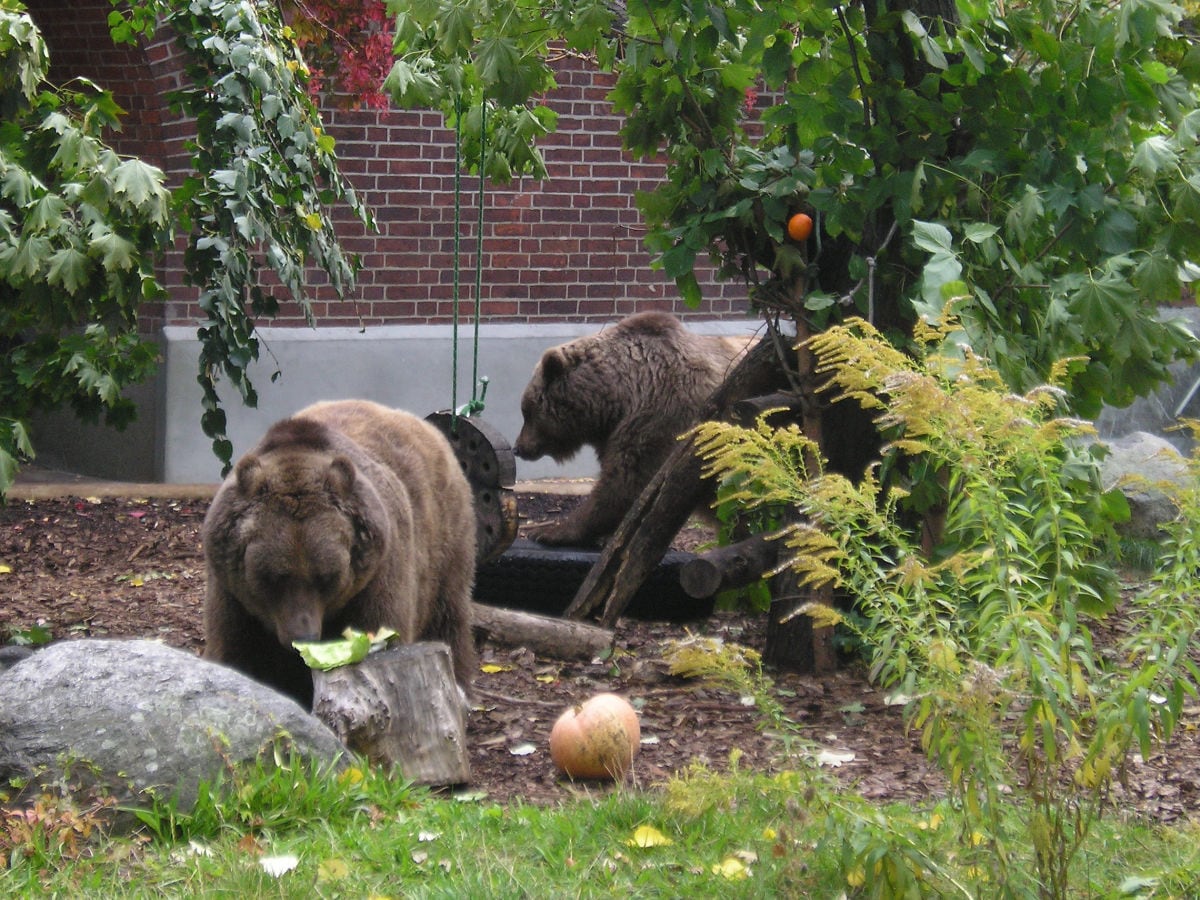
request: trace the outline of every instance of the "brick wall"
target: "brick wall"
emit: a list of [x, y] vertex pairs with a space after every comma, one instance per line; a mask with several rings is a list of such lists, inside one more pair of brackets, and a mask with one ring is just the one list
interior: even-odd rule
[[[642, 244], [643, 228], [634, 201], [635, 191], [653, 188], [664, 176], [661, 164], [633, 162], [620, 150], [619, 123], [604, 99], [610, 82], [578, 61], [562, 63], [552, 105], [559, 114], [558, 132], [543, 143], [551, 178], [485, 186], [480, 317], [483, 322], [607, 321], [644, 308], [666, 309], [707, 318], [741, 315], [745, 309], [745, 287], [702, 276], [706, 304], [694, 313], [683, 308], [672, 283], [652, 267]], [[346, 211], [338, 214], [344, 249], [361, 256], [365, 265], [356, 292], [340, 303], [327, 288], [313, 288], [318, 325], [366, 325], [449, 322], [454, 309], [455, 191], [453, 136], [433, 112], [329, 109], [324, 113], [346, 175], [377, 217], [378, 233], [366, 233]], [[120, 152], [136, 154], [177, 175], [186, 161], [183, 148], [188, 126], [168, 111], [162, 95], [179, 81], [179, 62], [172, 42], [163, 39], [145, 48], [114, 48], [107, 32], [108, 0], [42, 0], [33, 14], [51, 49], [53, 81], [83, 73], [112, 91], [129, 114], [123, 133], [111, 139]], [[464, 174], [459, 193], [460, 316], [473, 317], [479, 182]], [[147, 309], [142, 322], [147, 329], [194, 322], [197, 310], [183, 281], [179, 254], [172, 254], [163, 271], [172, 299]], [[296, 305], [288, 302], [272, 325], [304, 325]]]

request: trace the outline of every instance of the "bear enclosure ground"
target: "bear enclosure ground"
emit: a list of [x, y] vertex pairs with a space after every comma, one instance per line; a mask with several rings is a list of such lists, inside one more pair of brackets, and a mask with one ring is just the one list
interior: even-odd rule
[[[770, 772], [797, 765], [786, 760], [781, 739], [763, 731], [761, 717], [736, 694], [670, 675], [662, 658], [664, 643], [696, 633], [762, 650], [765, 623], [763, 614], [718, 613], [684, 624], [624, 618], [617, 625], [615, 651], [610, 659], [572, 662], [538, 656], [526, 649], [484, 642], [480, 644], [479, 703], [467, 720], [473, 791], [501, 803], [518, 799], [545, 804], [614, 787], [563, 779], [553, 769], [547, 743], [552, 724], [563, 709], [597, 692], [610, 691], [627, 696], [640, 707], [643, 743], [625, 790], [651, 790], [695, 761], [723, 771], [736, 748], [741, 768]], [[0, 510], [0, 645], [40, 625], [56, 640], [95, 637], [148, 637], [198, 654], [203, 646], [201, 619], [205, 576], [199, 533], [207, 499], [90, 497], [82, 486], [80, 496], [30, 500], [13, 498]], [[836, 753], [835, 777], [870, 799], [920, 800], [942, 793], [941, 779], [923, 758], [916, 735], [906, 734], [899, 708], [886, 706], [883, 693], [868, 682], [860, 665], [848, 660], [838, 672], [817, 677], [770, 672], [779, 701], [805, 741]], [[1147, 760], [1135, 759], [1114, 798], [1117, 809], [1134, 809], [1150, 819], [1167, 822], [1200, 814], [1200, 706], [1190, 702], [1174, 741]], [[521, 525], [565, 514], [581, 497], [539, 492], [517, 494]], [[1119, 611], [1101, 624], [1097, 644], [1113, 643], [1122, 626]], [[709, 537], [698, 525], [682, 532], [675, 547], [688, 550]]]

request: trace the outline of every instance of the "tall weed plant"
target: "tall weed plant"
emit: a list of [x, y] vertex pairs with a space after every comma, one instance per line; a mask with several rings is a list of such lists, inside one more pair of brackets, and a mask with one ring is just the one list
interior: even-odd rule
[[[954, 342], [953, 323], [918, 328], [914, 354], [900, 353], [867, 323], [856, 321], [829, 330], [810, 341], [831, 390], [877, 411], [877, 423], [887, 440], [880, 463], [856, 483], [824, 469], [817, 447], [795, 426], [779, 429], [707, 423], [698, 429], [698, 444], [711, 474], [756, 485], [737, 499], [749, 506], [792, 504], [803, 519], [785, 533], [789, 564], [810, 588], [832, 583], [854, 598], [858, 617], [844, 619], [837, 611], [807, 603], [796, 611], [852, 627], [870, 652], [871, 676], [905, 702], [907, 722], [946, 777], [963, 817], [962, 852], [974, 860], [968, 893], [1001, 897], [1064, 897], [1069, 890], [1071, 862], [1134, 750], [1146, 756], [1155, 742], [1168, 740], [1199, 674], [1186, 651], [1196, 625], [1195, 597], [1200, 566], [1200, 487], [1179, 497], [1180, 519], [1170, 528], [1158, 577], [1120, 612], [1131, 620], [1124, 645], [1106, 653], [1093, 644], [1092, 625], [1115, 606], [1118, 581], [1100, 553], [1108, 514], [1121, 505], [1100, 490], [1088, 423], [1061, 414], [1070, 361], [1055, 368], [1051, 383], [1020, 395], [1011, 392], [990, 364]], [[861, 840], [844, 858], [852, 883], [876, 897], [920, 895], [921, 866], [881, 866], [882, 848]], [[914, 508], [939, 524], [937, 541], [923, 544]], [[1010, 815], [1015, 801], [1024, 815]]]

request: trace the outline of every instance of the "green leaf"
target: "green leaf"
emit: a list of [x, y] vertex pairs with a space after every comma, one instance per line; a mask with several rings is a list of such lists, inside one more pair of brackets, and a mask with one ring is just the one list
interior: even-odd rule
[[912, 220], [913, 240], [917, 247], [931, 253], [952, 253], [953, 244], [951, 232], [945, 226], [938, 223], [918, 220]]
[[1161, 61], [1152, 59], [1145, 62], [1142, 67], [1142, 71], [1147, 81], [1153, 84], [1162, 85], [1167, 84], [1171, 76], [1170, 69]]
[[472, 14], [473, 8], [465, 3], [455, 3], [441, 9], [437, 24], [439, 48], [442, 53], [451, 56], [470, 51], [473, 38], [474, 20]]
[[684, 241], [680, 241], [661, 255], [661, 262], [663, 269], [667, 276], [673, 279], [677, 279], [693, 271], [696, 255], [695, 250]]
[[155, 221], [165, 221], [165, 210], [167, 195], [164, 186], [164, 174], [160, 169], [137, 159], [128, 159], [119, 164], [112, 175], [113, 190], [117, 194], [123, 196], [132, 206], [141, 211], [150, 213]]
[[1176, 167], [1178, 155], [1174, 142], [1165, 136], [1155, 135], [1139, 143], [1134, 150], [1132, 161], [1133, 168], [1140, 171], [1146, 178], [1153, 179], [1163, 170]]
[[996, 235], [999, 231], [999, 227], [993, 224], [970, 222], [963, 225], [963, 235], [965, 239], [973, 243], [983, 243]]
[[63, 223], [63, 215], [67, 208], [66, 202], [58, 194], [46, 194], [28, 208], [25, 213], [25, 223], [27, 231], [36, 232], [56, 232]]
[[524, 60], [514, 42], [504, 37], [492, 37], [480, 41], [475, 47], [475, 64], [487, 96], [494, 99], [503, 106], [517, 106], [526, 103], [532, 90], [540, 84], [540, 67], [535, 61]]
[[62, 286], [69, 294], [75, 294], [88, 283], [90, 262], [86, 254], [73, 247], [64, 247], [50, 256], [46, 278], [49, 283]]
[[137, 265], [139, 257], [138, 249], [132, 242], [111, 231], [96, 229], [95, 235], [89, 243], [89, 250], [93, 256], [98, 256], [105, 270], [110, 272], [131, 270]]
[[404, 60], [398, 59], [393, 65], [381, 88], [398, 106], [406, 109], [434, 105], [439, 99], [441, 92], [440, 83], [433, 75], [416, 67]]
[[1094, 235], [1097, 245], [1107, 253], [1115, 255], [1129, 252], [1137, 248], [1137, 221], [1131, 213], [1122, 207], [1114, 207], [1099, 222]]

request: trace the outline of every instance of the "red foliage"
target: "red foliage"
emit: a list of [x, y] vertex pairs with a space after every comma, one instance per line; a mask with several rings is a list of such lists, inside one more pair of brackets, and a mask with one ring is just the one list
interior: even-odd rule
[[392, 23], [386, 12], [384, 0], [284, 0], [285, 15], [295, 34], [297, 43], [311, 71], [310, 90], [313, 94], [330, 94], [338, 101], [353, 107], [386, 108], [389, 100], [379, 89], [391, 68], [393, 40]]
[[747, 116], [753, 115], [755, 111], [758, 99], [758, 92], [753, 88], [746, 88], [744, 92], [744, 108]]

